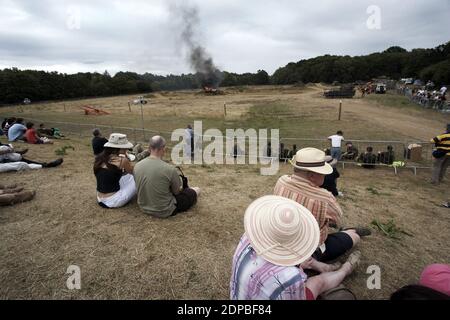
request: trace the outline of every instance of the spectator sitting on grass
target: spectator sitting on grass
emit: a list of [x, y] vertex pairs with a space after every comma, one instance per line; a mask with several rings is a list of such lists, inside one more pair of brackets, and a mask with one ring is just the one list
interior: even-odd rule
[[43, 123], [42, 122], [39, 126], [39, 129], [37, 130], [38, 136], [42, 138], [46, 137], [46, 138], [50, 139], [54, 137], [54, 129], [47, 129]]
[[450, 265], [446, 264], [434, 264], [426, 267], [422, 273], [418, 285], [409, 285], [400, 289], [391, 296], [391, 300], [450, 300]]
[[322, 272], [324, 265], [318, 262], [325, 262], [334, 260], [347, 252], [360, 242], [361, 237], [367, 236], [371, 234], [370, 230], [366, 228], [349, 228], [342, 231], [329, 234], [329, 227], [338, 227], [341, 223], [343, 212], [336, 199], [331, 193], [319, 187], [324, 183], [325, 176], [331, 174], [333, 171], [332, 167], [325, 161], [325, 155], [323, 151], [313, 148], [306, 148], [300, 150], [290, 163], [294, 168], [294, 174], [282, 176], [278, 181], [274, 189], [274, 195], [281, 196], [293, 200], [306, 207], [311, 212], [318, 222], [321, 234], [319, 246], [313, 256], [317, 268], [315, 270]]
[[39, 137], [35, 129], [34, 130], [34, 125], [32, 122], [28, 122], [26, 126], [27, 127], [27, 131], [25, 132], [25, 136], [27, 143], [32, 144], [53, 144], [53, 141], [45, 137]]
[[354, 146], [352, 142], [347, 142], [346, 145], [347, 149], [345, 153], [342, 156], [342, 160], [353, 160], [357, 159], [359, 153], [358, 149]]
[[388, 146], [387, 147], [387, 151], [381, 152], [378, 153], [378, 162], [383, 164], [392, 165], [395, 160], [395, 153], [392, 146], [390, 145]]
[[324, 182], [321, 187], [327, 190], [333, 194], [333, 196], [337, 197], [341, 195], [342, 197], [342, 193], [339, 192], [337, 188], [337, 180], [340, 176], [340, 175], [337, 169], [337, 160], [332, 158], [331, 156], [326, 156], [325, 161], [330, 164], [334, 171], [330, 174], [325, 176]]
[[102, 153], [104, 149], [104, 145], [109, 142], [108, 141], [107, 139], [103, 137], [99, 129], [97, 129], [97, 128], [93, 130], [93, 134], [94, 138], [92, 140], [92, 146], [94, 155], [96, 156]]
[[230, 300], [316, 300], [322, 293], [339, 286], [346, 277], [351, 274], [360, 261], [360, 251], [352, 253], [343, 265], [337, 264], [330, 267], [330, 271], [308, 278], [303, 269], [310, 269], [311, 257], [320, 242], [320, 229], [312, 214], [307, 209], [296, 202], [282, 197], [274, 196], [266, 196], [255, 201], [246, 210], [244, 220], [245, 233], [242, 237], [236, 250], [233, 259], [230, 286]]
[[129, 203], [136, 194], [136, 187], [133, 175], [133, 168], [126, 156], [126, 151], [134, 146], [127, 140], [127, 136], [123, 134], [113, 133], [108, 141], [104, 146], [104, 150], [96, 157], [94, 165], [94, 172], [97, 183], [97, 200], [99, 205], [105, 208], [117, 208], [122, 207]]
[[19, 117], [13, 125], [9, 127], [8, 132], [8, 138], [9, 142], [14, 142], [18, 140], [22, 140], [25, 141], [25, 133], [27, 129], [23, 124], [23, 119]]
[[187, 211], [196, 204], [200, 192], [200, 188], [189, 188], [187, 182], [183, 183], [176, 168], [163, 161], [166, 150], [166, 142], [164, 138], [160, 136], [156, 136], [150, 139], [150, 156], [136, 164], [134, 171], [136, 182], [138, 198], [138, 204], [144, 213], [160, 218], [168, 218]]
[[377, 161], [377, 157], [373, 152], [373, 147], [369, 146], [364, 153], [360, 154], [360, 155], [357, 160], [358, 162], [362, 163], [362, 167], [368, 169], [374, 169]]

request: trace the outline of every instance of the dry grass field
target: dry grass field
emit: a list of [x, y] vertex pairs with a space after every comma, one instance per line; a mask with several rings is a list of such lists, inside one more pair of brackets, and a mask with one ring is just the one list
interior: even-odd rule
[[[119, 210], [105, 210], [97, 206], [89, 134], [90, 126], [80, 134], [69, 134], [66, 140], [58, 140], [54, 145], [30, 146], [29, 158], [48, 160], [56, 158], [55, 150], [66, 145], [72, 145], [76, 151], [68, 150], [62, 167], [39, 171], [0, 174], [1, 182], [16, 182], [38, 192], [34, 201], [9, 207], [0, 207], [0, 299], [227, 299], [232, 255], [242, 233], [244, 210], [254, 199], [271, 193], [277, 178], [292, 171], [288, 165], [282, 165], [277, 176], [260, 176], [259, 166], [183, 166], [185, 173], [190, 177], [191, 185], [201, 187], [203, 192], [196, 207], [188, 213], [164, 221], [143, 215], [135, 202]], [[203, 128], [280, 128], [281, 136], [310, 139], [324, 138], [342, 128], [347, 139], [371, 140], [426, 141], [442, 132], [450, 117], [430, 110], [423, 110], [394, 95], [374, 96], [363, 99], [344, 100], [343, 121], [337, 121], [337, 101], [321, 98], [322, 85], [311, 85], [304, 88], [287, 87], [245, 88], [229, 89], [224, 96], [205, 96], [192, 92], [155, 93], [145, 108], [145, 127], [160, 133], [183, 127], [195, 120], [203, 120]], [[361, 266], [344, 282], [361, 299], [387, 299], [393, 291], [404, 285], [416, 282], [423, 267], [430, 263], [450, 263], [450, 211], [439, 205], [450, 197], [449, 177], [441, 186], [429, 185], [430, 171], [423, 169], [414, 174], [411, 170], [402, 169], [397, 176], [389, 167], [365, 170], [357, 166], [346, 166], [344, 170], [340, 167], [339, 187], [346, 196], [338, 199], [345, 212], [344, 222], [345, 226], [370, 225], [374, 219], [383, 222], [392, 221], [410, 235], [400, 234], [398, 238], [391, 238], [374, 228], [372, 236], [365, 239], [359, 246], [363, 256]], [[129, 112], [128, 103], [132, 96], [65, 102], [55, 103], [0, 108], [0, 117], [12, 115], [43, 120], [50, 124], [55, 121], [114, 126], [140, 127], [140, 108], [134, 105]], [[71, 264], [81, 267], [82, 290], [69, 291], [66, 287], [66, 270]], [[381, 290], [367, 290], [367, 267], [371, 265], [379, 265], [382, 271]], [[92, 105], [110, 112], [108, 116], [84, 116], [80, 106]], [[223, 104], [227, 103], [227, 118], [223, 113]], [[298, 140], [298, 147], [306, 147], [305, 142]]]

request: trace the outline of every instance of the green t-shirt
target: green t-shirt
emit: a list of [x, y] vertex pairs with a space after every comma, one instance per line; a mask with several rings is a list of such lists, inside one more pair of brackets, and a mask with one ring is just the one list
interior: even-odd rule
[[161, 218], [166, 218], [172, 215], [172, 214], [176, 208], [176, 200], [173, 194], [178, 194], [182, 185], [179, 175], [176, 168], [159, 159], [147, 158], [136, 164], [134, 168], [134, 175], [137, 188], [138, 200], [138, 204], [144, 212], [153, 216]]

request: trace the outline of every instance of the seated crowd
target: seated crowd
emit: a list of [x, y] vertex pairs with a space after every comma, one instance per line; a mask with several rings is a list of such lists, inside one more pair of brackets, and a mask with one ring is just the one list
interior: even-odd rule
[[[92, 142], [94, 153], [97, 153], [94, 166], [94, 172], [97, 183], [97, 198], [99, 205], [105, 208], [118, 208], [128, 204], [137, 194], [137, 203], [144, 213], [160, 218], [167, 218], [187, 211], [196, 204], [200, 192], [200, 188], [190, 188], [186, 177], [178, 172], [177, 168], [167, 163], [163, 160], [166, 150], [166, 140], [162, 137], [156, 136], [151, 139], [148, 151], [142, 150], [141, 146], [134, 147], [127, 139], [127, 135], [119, 134], [111, 134], [110, 138], [103, 146], [100, 131], [96, 128]], [[127, 153], [130, 148], [135, 152], [134, 156]], [[130, 161], [132, 157], [136, 164]]]

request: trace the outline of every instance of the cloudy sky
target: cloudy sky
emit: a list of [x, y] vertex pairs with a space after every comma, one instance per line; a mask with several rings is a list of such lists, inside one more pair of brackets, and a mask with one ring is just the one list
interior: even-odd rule
[[107, 70], [113, 74], [119, 71], [149, 72], [158, 74], [187, 73], [191, 71], [186, 58], [186, 49], [180, 37], [182, 25], [174, 7], [187, 3], [198, 9], [199, 22], [196, 29], [195, 39], [204, 46], [221, 69], [234, 72], [254, 72], [262, 68], [271, 73], [290, 62], [325, 54], [360, 55], [384, 50], [393, 45], [399, 45], [407, 49], [434, 47], [450, 40], [450, 0], [332, 0], [192, 0], [188, 1], [138, 0], [0, 0], [0, 68], [15, 67], [26, 69], [53, 70], [70, 73]]

